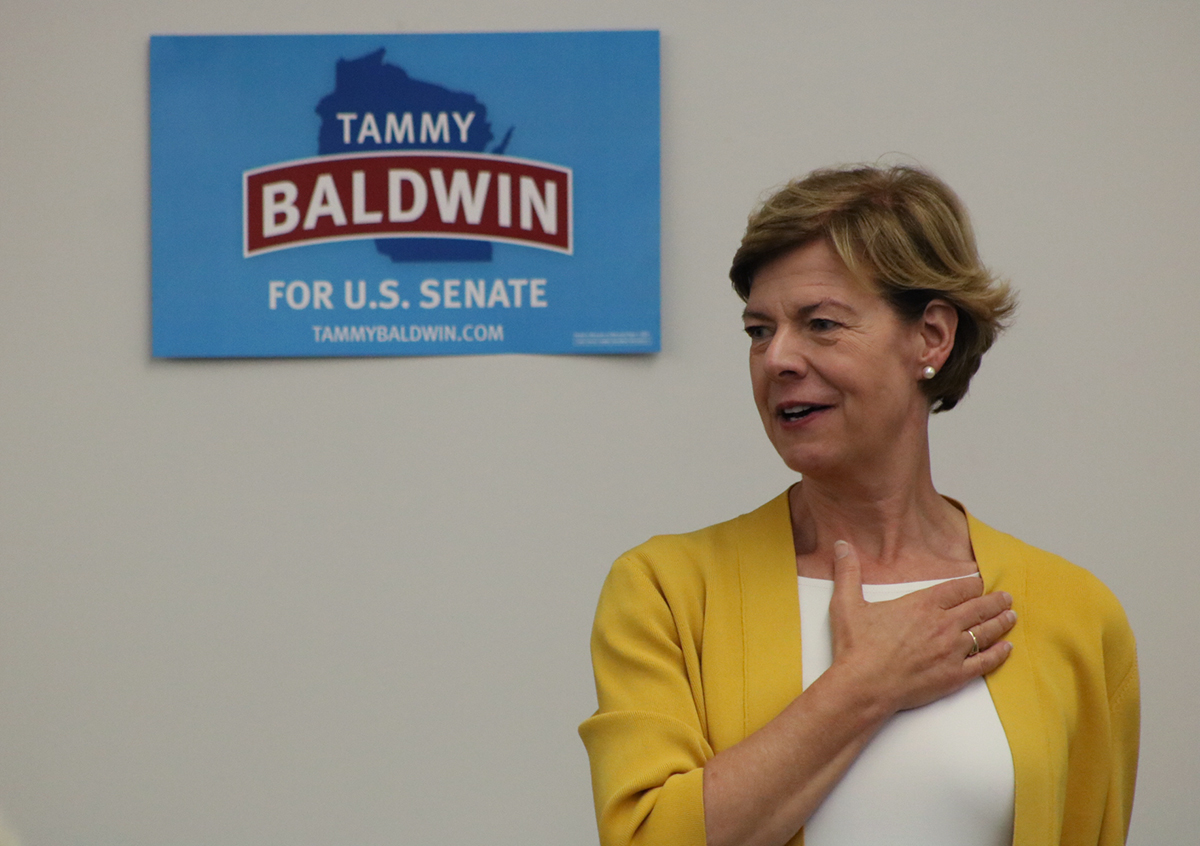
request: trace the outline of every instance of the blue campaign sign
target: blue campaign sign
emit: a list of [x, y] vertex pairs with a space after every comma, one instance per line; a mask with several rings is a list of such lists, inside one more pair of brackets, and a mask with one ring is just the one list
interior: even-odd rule
[[153, 354], [157, 357], [389, 356], [500, 353], [647, 353], [659, 350], [659, 56], [657, 31], [605, 32], [278, 36], [154, 36], [150, 45], [152, 194]]

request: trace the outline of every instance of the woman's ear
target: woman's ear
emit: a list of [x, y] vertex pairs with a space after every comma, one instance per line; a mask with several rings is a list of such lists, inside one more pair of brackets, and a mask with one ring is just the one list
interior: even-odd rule
[[919, 321], [919, 335], [922, 346], [920, 353], [920, 364], [933, 366], [937, 370], [941, 370], [953, 349], [958, 322], [958, 313], [956, 308], [947, 301], [940, 299], [934, 299], [928, 303]]

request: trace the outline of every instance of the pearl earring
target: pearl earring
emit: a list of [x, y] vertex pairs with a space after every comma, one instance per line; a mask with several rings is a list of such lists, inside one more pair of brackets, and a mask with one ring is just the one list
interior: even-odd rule
[[937, 372], [936, 368], [931, 365], [926, 365], [922, 371], [922, 375], [923, 379], [928, 380], [932, 379], [936, 376]]

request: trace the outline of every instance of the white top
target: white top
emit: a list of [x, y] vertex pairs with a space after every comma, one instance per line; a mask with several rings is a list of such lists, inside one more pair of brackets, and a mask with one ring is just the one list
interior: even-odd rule
[[[876, 735], [804, 826], [804, 846], [1012, 846], [1014, 803], [1014, 773], [1011, 755], [1000, 720], [983, 679], [975, 679], [961, 690], [929, 705], [895, 714]], [[833, 594], [833, 581], [799, 577], [803, 688], [807, 688], [832, 662], [829, 604]], [[890, 600], [945, 581], [941, 580], [862, 586], [865, 599], [871, 602]]]

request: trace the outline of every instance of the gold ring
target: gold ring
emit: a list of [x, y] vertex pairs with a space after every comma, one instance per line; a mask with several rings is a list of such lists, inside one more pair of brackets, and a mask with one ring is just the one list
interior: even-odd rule
[[981, 651], [978, 641], [972, 630], [969, 629], [965, 631], [971, 637], [973, 644], [971, 649], [967, 655], [967, 657], [971, 657], [977, 654]]

